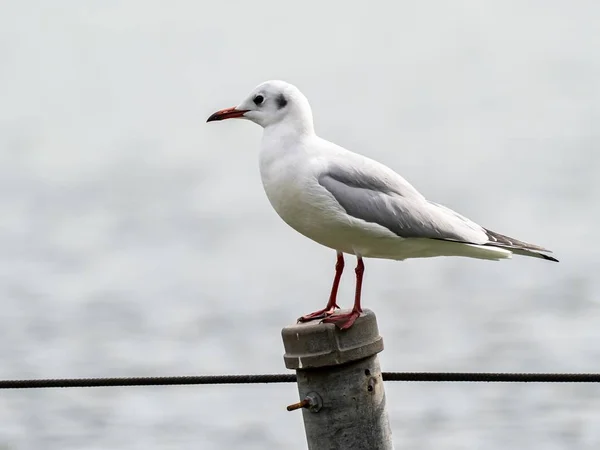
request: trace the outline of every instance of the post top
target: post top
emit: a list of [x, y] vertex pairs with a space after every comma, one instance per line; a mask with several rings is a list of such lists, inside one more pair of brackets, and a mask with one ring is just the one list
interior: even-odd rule
[[[333, 324], [322, 323], [318, 320], [305, 323], [298, 323], [283, 328], [282, 335], [285, 351], [284, 359], [287, 369], [307, 369], [339, 365], [369, 357], [383, 350], [383, 340], [379, 333], [375, 315], [371, 310], [365, 309], [352, 327], [346, 330], [340, 330]], [[338, 313], [350, 312], [342, 310]]]

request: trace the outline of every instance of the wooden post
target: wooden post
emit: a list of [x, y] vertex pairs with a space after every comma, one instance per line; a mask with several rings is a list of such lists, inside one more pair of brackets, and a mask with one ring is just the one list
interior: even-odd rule
[[300, 402], [289, 406], [287, 410], [302, 409], [306, 436], [309, 450], [347, 450], [354, 449], [393, 450], [391, 434], [386, 408], [384, 387], [377, 353], [383, 350], [383, 341], [379, 334], [375, 314], [369, 310], [365, 310], [350, 329], [341, 331], [332, 324], [324, 324], [316, 321], [291, 325], [282, 330], [285, 353], [284, 360], [287, 368], [296, 370]]

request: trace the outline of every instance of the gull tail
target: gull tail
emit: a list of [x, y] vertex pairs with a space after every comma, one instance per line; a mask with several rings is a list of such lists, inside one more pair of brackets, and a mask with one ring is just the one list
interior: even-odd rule
[[484, 228], [489, 240], [484, 246], [496, 247], [508, 250], [515, 254], [543, 259], [555, 262], [560, 262], [555, 258], [544, 253], [552, 253], [551, 251], [540, 246], [528, 243], [500, 234]]

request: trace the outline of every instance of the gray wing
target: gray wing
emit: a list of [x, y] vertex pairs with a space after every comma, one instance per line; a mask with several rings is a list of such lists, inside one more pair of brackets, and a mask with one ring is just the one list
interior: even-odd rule
[[557, 259], [544, 254], [550, 251], [542, 247], [515, 239], [484, 228], [447, 207], [428, 201], [401, 177], [393, 172], [383, 171], [380, 177], [366, 171], [355, 168], [338, 166], [331, 166], [319, 176], [318, 181], [336, 200], [349, 215], [384, 227], [403, 238], [428, 238], [504, 248], [518, 254], [535, 257], [557, 262]]
[[390, 179], [390, 174], [386, 172], [382, 178], [358, 169], [338, 166], [330, 166], [327, 171], [321, 174], [318, 179], [319, 184], [329, 191], [346, 212], [353, 217], [383, 226], [402, 238], [425, 238], [449, 240], [483, 245], [489, 241], [486, 231], [480, 226], [449, 209], [428, 201], [401, 177]]

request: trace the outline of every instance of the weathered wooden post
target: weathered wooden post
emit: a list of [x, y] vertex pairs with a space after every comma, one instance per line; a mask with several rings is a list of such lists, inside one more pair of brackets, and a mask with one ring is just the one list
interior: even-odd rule
[[284, 360], [287, 368], [296, 370], [300, 402], [289, 406], [287, 410], [302, 409], [306, 436], [309, 450], [393, 450], [391, 434], [386, 408], [384, 387], [377, 353], [383, 351], [383, 341], [379, 333], [375, 315], [370, 309], [365, 311], [350, 329], [341, 331], [332, 324], [324, 324], [317, 321], [296, 324], [283, 328], [282, 333], [285, 350]]

